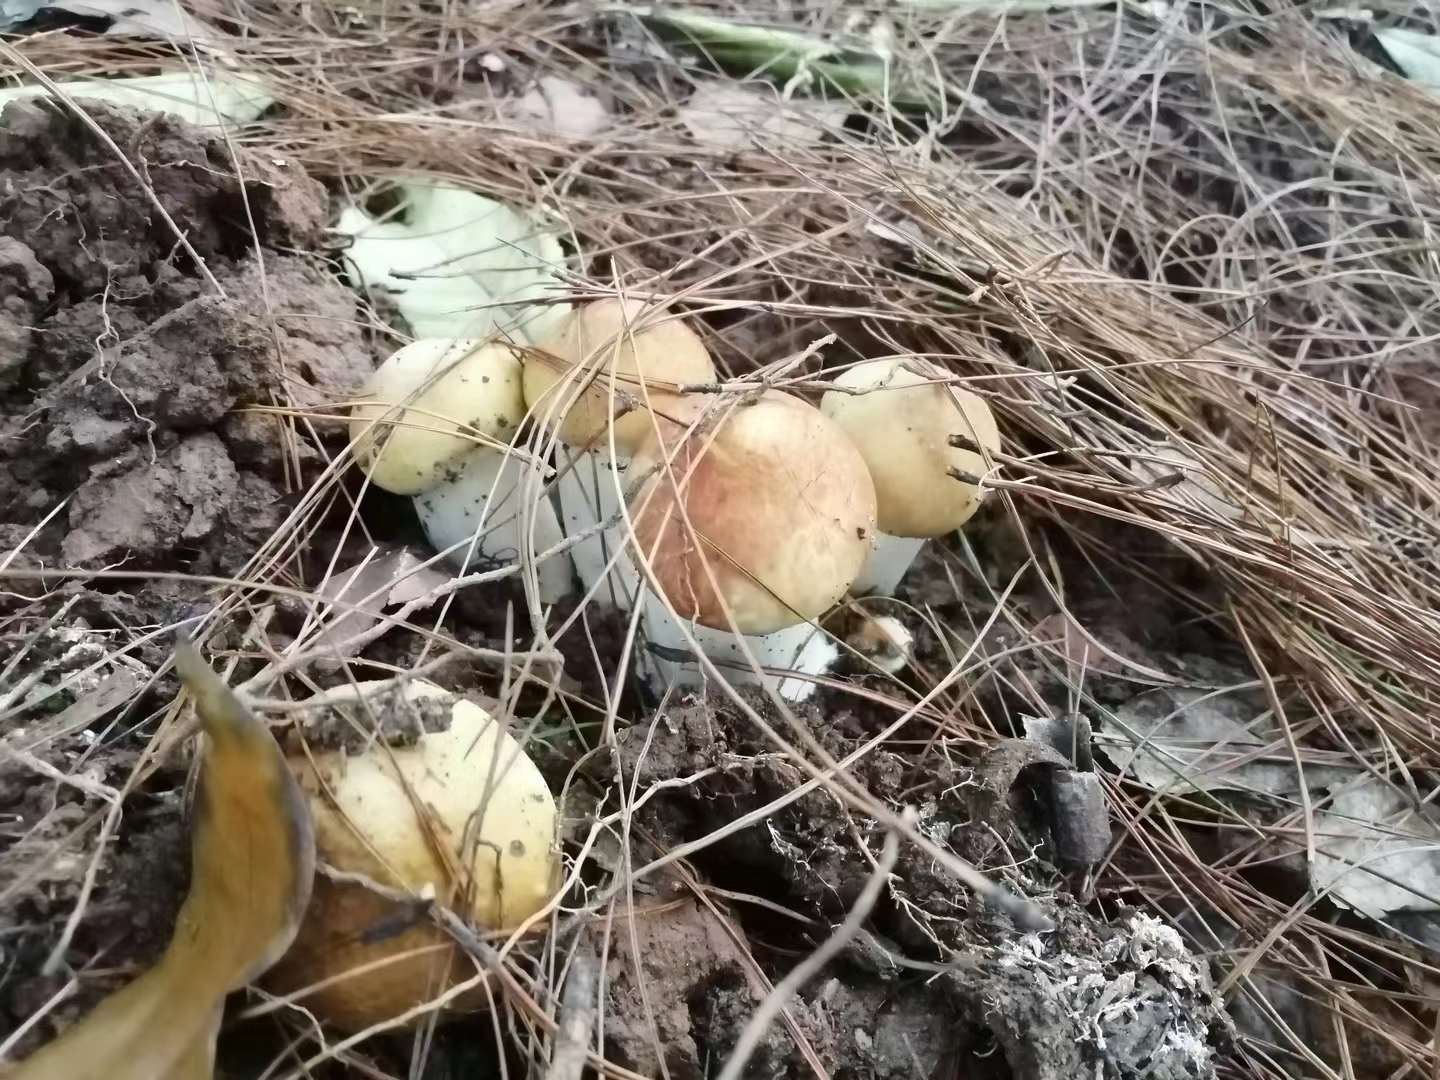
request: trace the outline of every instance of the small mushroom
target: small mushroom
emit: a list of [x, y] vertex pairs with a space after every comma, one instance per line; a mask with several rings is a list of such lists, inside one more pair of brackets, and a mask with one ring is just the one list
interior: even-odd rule
[[350, 431], [355, 457], [376, 485], [393, 493], [415, 495], [440, 483], [451, 464], [475, 448], [479, 439], [500, 432], [507, 443], [524, 413], [518, 360], [510, 348], [498, 343], [483, 345], [471, 339], [422, 339], [396, 350], [372, 375], [350, 413]]
[[984, 454], [951, 444], [952, 436], [992, 454], [999, 451], [1000, 440], [993, 415], [982, 397], [943, 381], [944, 371], [918, 360], [883, 359], [860, 364], [835, 377], [834, 385], [843, 389], [825, 392], [820, 409], [850, 437], [869, 467], [877, 497], [879, 531], [873, 553], [851, 589], [856, 595], [893, 593], [926, 541], [963, 527], [979, 507], [983, 492], [977, 485], [955, 478], [954, 473], [978, 477], [989, 468]]
[[672, 429], [682, 423], [689, 402], [677, 392], [682, 384], [714, 382], [716, 373], [707, 349], [692, 329], [677, 317], [652, 311], [642, 302], [606, 299], [577, 308], [548, 339], [527, 354], [523, 371], [524, 398], [533, 416], [555, 432], [562, 444], [557, 453], [557, 486], [565, 534], [572, 536], [589, 533], [571, 552], [585, 591], [606, 576], [606, 567], [615, 561], [613, 572], [602, 597], [621, 608], [628, 608], [635, 581], [617, 552], [623, 547], [619, 525], [600, 530], [596, 527], [616, 517], [622, 501], [630, 459], [640, 445], [655, 434], [657, 424]]
[[[489, 930], [511, 930], [550, 901], [557, 888], [561, 867], [555, 843], [556, 805], [542, 774], [502, 723], [479, 706], [428, 682], [414, 679], [399, 692], [387, 684], [345, 684], [311, 699], [363, 713], [362, 700], [372, 708], [449, 709], [448, 729], [420, 734], [413, 746], [389, 746], [375, 740], [355, 755], [340, 750], [293, 754], [290, 765], [309, 801], [319, 859], [333, 870], [317, 875], [312, 900], [289, 951], [266, 980], [277, 993], [303, 992], [300, 1004], [343, 1031], [358, 1031], [435, 999], [475, 971], [451, 938], [428, 918], [423, 897], [451, 909], [465, 922]], [[472, 1011], [486, 1004], [483, 986], [450, 1002], [453, 1011]], [[368, 883], [418, 897], [410, 905], [370, 889]]]
[[638, 452], [632, 465], [638, 488], [630, 499], [635, 557], [649, 563], [659, 593], [646, 589], [641, 625], [647, 644], [639, 670], [650, 687], [703, 684], [704, 673], [681, 629], [686, 623], [705, 654], [723, 668], [731, 682], [759, 682], [797, 701], [815, 689], [810, 680], [758, 673], [746, 658], [738, 636], [760, 666], [809, 675], [823, 674], [838, 652], [814, 621], [842, 598], [867, 558], [875, 525], [875, 493], [862, 456], [838, 428], [807, 402], [773, 390], [752, 401], [724, 402], [670, 447], [654, 439]]
[[[433, 546], [463, 572], [472, 562], [517, 562], [524, 538], [533, 532], [536, 551], [560, 540], [559, 526], [551, 500], [540, 491], [538, 464], [511, 446], [524, 414], [521, 364], [515, 350], [501, 342], [482, 344], [471, 340], [423, 339], [399, 349], [377, 369], [351, 412], [350, 429], [355, 455], [376, 485], [394, 493], [413, 495], [418, 516]], [[538, 568], [541, 602], [554, 602], [570, 591], [570, 571], [559, 557]]]

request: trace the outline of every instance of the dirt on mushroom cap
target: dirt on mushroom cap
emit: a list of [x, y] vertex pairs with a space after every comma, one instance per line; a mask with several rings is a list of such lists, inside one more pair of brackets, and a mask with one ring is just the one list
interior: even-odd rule
[[520, 361], [515, 350], [506, 343], [431, 338], [412, 342], [391, 354], [368, 381], [358, 404], [352, 408], [349, 427], [357, 459], [378, 486], [396, 493], [415, 495], [436, 486], [464, 455], [485, 445], [477, 440], [489, 437], [497, 448], [510, 440], [519, 426], [523, 413]]

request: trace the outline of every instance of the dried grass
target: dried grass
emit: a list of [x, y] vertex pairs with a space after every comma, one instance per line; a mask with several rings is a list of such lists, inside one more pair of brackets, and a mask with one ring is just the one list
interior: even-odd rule
[[[1066, 542], [1103, 578], [1148, 582], [1244, 650], [1289, 734], [1276, 751], [1297, 758], [1348, 750], [1425, 801], [1440, 761], [1440, 586], [1436, 404], [1440, 142], [1432, 97], [1364, 60], [1335, 28], [1287, 8], [1263, 16], [1243, 6], [1064, 12], [1011, 18], [912, 14], [894, 21], [897, 61], [945, 72], [952, 109], [930, 132], [894, 125], [730, 152], [696, 145], [672, 107], [703, 74], [662, 57], [632, 17], [596, 18], [584, 7], [493, 4], [425, 13], [410, 6], [375, 8], [364, 27], [339, 25], [340, 9], [226, 4], [214, 10], [248, 32], [239, 61], [266, 65], [279, 80], [285, 115], [240, 141], [350, 186], [419, 171], [562, 214], [584, 259], [576, 290], [666, 294], [707, 315], [716, 355], [731, 376], [753, 375], [832, 331], [831, 364], [891, 353], [925, 353], [992, 398], [1009, 444], [990, 481], [1013, 512], [1038, 580], [1065, 607], [1053, 553]], [[1308, 801], [1284, 824], [1252, 826], [1226, 855], [1204, 850], [1184, 807], [1117, 785], [1108, 792], [1125, 836], [1094, 881], [1099, 894], [1140, 899], [1210, 929], [1232, 992], [1264, 1000], [1250, 976], [1262, 967], [1288, 972], [1321, 1019], [1309, 1029], [1243, 1039], [1225, 1070], [1236, 1075], [1431, 1075], [1440, 1065], [1423, 995], [1440, 973], [1420, 950], [1265, 894], [1243, 870], [1282, 842], [1301, 853], [1314, 841]], [[547, 72], [575, 79], [603, 98], [618, 122], [595, 139], [571, 143], [504, 120], [513, 72]], [[1023, 682], [1013, 654], [996, 653], [925, 705], [907, 737], [984, 743], [1004, 721], [973, 712], [974, 686]], [[56, 36], [29, 38], [20, 47], [52, 76], [143, 60], [147, 49]], [[553, 1000], [536, 989], [559, 975], [564, 948], [539, 970], [514, 969], [515, 1010], [504, 1015], [539, 1047], [554, 1027]], [[312, 510], [303, 505], [248, 579], [290, 586], [281, 571]], [[1160, 537], [1188, 568], [1113, 547], [1114, 525]], [[796, 9], [786, 17], [817, 32], [840, 32], [854, 10]], [[479, 65], [486, 53], [504, 54], [510, 69], [487, 91]], [[569, 705], [616, 721], [617, 700], [580, 702]], [[1034, 615], [1005, 605], [1000, 616], [1028, 632]], [[258, 591], [233, 589], [229, 606], [263, 603]], [[814, 378], [813, 364], [779, 380], [785, 386]], [[916, 700], [898, 688], [890, 707], [901, 713]]]

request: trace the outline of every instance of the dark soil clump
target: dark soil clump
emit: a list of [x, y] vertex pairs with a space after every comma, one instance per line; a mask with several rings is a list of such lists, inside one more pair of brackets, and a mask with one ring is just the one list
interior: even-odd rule
[[[1191, 954], [1175, 930], [1136, 910], [1103, 918], [1079, 901], [1070, 876], [1053, 862], [1053, 825], [1042, 779], [1059, 757], [1051, 747], [1025, 740], [1006, 740], [974, 766], [940, 765], [877, 747], [859, 759], [852, 774], [874, 795], [896, 806], [921, 781], [935, 794], [922, 804], [920, 827], [928, 836], [1029, 896], [1055, 924], [1050, 932], [1028, 934], [976, 898], [940, 864], [912, 848], [901, 856], [880, 906], [837, 964], [801, 990], [790, 1019], [833, 1075], [850, 1077], [967, 1075], [1048, 1080], [1074, 1076], [1199, 1078], [1213, 1076], [1217, 1050], [1228, 1043], [1231, 1029], [1204, 962]], [[691, 699], [620, 735], [619, 775], [642, 790], [660, 782], [691, 779], [650, 800], [634, 816], [634, 832], [657, 840], [636, 859], [729, 827], [738, 818], [779, 801], [772, 814], [713, 843], [696, 861], [710, 882], [738, 894], [766, 897], [790, 911], [800, 926], [763, 908], [736, 903], [730, 938], [696, 928], [723, 924], [691, 899], [654, 921], [638, 914], [643, 955], [654, 957], [649, 998], [664, 1004], [663, 1046], [707, 1046], [713, 1061], [724, 1059], [762, 993], [753, 985], [777, 955], [802, 954], [819, 945], [854, 902], [872, 871], [884, 830], [822, 788], [786, 800], [807, 778], [730, 702]], [[643, 1072], [655, 1065], [652, 1040], [636, 1040], [627, 1025], [649, 1032], [643, 1004], [620, 977], [610, 1001], [620, 1020], [609, 1048], [617, 1060]], [[783, 1027], [777, 1025], [753, 1058], [749, 1076], [799, 1076], [809, 1073], [805, 1055]], [[827, 754], [842, 759], [866, 741], [854, 717], [798, 710]], [[666, 1063], [677, 1076], [703, 1076], [688, 1051]], [[668, 956], [709, 940], [709, 956]], [[757, 695], [750, 703], [784, 731], [783, 724]], [[761, 959], [745, 962], [734, 936]], [[615, 930], [617, 949], [627, 930]]]
[[[155, 678], [174, 646], [165, 629], [196, 613], [209, 587], [179, 575], [239, 573], [289, 514], [287, 492], [323, 467], [326, 450], [313, 425], [253, 410], [274, 406], [310, 409], [346, 399], [372, 369], [372, 353], [359, 328], [354, 297], [322, 263], [292, 252], [318, 248], [328, 208], [326, 190], [301, 170], [242, 150], [172, 117], [85, 103], [105, 139], [59, 104], [36, 100], [10, 103], [0, 115], [0, 561], [43, 578], [11, 577], [0, 594], [0, 664], [19, 662], [0, 696], [8, 713], [0, 738], [0, 922], [5, 928], [0, 986], [0, 1034], [15, 1030], [74, 980], [75, 988], [12, 1048], [18, 1056], [36, 1047], [155, 959], [170, 936], [190, 867], [184, 812], [187, 760], [172, 747], [124, 801], [124, 813], [96, 863], [103, 822], [134, 772], [176, 684], [170, 676]], [[83, 913], [54, 973], [40, 972], [83, 896]], [[173, 573], [174, 577], [90, 579], [101, 569]], [[49, 571], [87, 571], [71, 579]]]
[[283, 404], [305, 409], [345, 399], [371, 370], [371, 356], [355, 318], [355, 300], [323, 266], [285, 251], [316, 246], [327, 213], [324, 188], [297, 170], [242, 152], [237, 164], [223, 140], [170, 118], [92, 104], [89, 112], [153, 189], [168, 223], [111, 147], [62, 107], [39, 101], [11, 103], [0, 120], [0, 339], [11, 345], [0, 353], [0, 535], [14, 542], [68, 499], [24, 549], [27, 563], [49, 567], [183, 568], [200, 574], [237, 571], [283, 520], [287, 454], [292, 468], [318, 461], [318, 446], [274, 416], [245, 410]]

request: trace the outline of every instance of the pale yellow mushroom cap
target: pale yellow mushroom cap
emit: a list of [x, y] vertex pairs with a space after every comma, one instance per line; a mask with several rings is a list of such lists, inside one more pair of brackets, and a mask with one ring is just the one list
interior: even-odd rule
[[399, 494], [418, 494], [438, 484], [460, 457], [477, 448], [476, 432], [508, 444], [524, 416], [520, 361], [512, 347], [498, 341], [483, 345], [471, 340], [421, 339], [396, 351], [374, 372], [350, 413], [350, 436], [355, 445], [355, 458], [377, 486]]
[[[636, 457], [631, 471], [640, 486], [630, 501], [637, 545], [650, 557], [661, 589], [679, 616], [712, 628], [729, 629], [724, 610], [728, 607], [741, 633], [764, 634], [813, 619], [837, 603], [858, 575], [871, 549], [876, 514], [875, 493], [862, 456], [838, 428], [806, 401], [772, 390], [751, 405], [719, 404], [724, 418], [716, 425], [705, 422], [673, 449], [671, 471], [654, 471], [662, 455], [653, 440]], [[706, 573], [707, 562], [718, 588]]]
[[[505, 727], [482, 708], [419, 679], [405, 687], [408, 701], [433, 700], [451, 707], [449, 730], [422, 735], [412, 747], [375, 745], [359, 755], [335, 751], [292, 756], [291, 765], [311, 803], [318, 859], [340, 870], [362, 874], [384, 887], [415, 892], [427, 886], [465, 921], [484, 929], [512, 929], [551, 899], [559, 882], [560, 860], [555, 848], [556, 806], [544, 778]], [[332, 880], [317, 874], [312, 900], [294, 944], [266, 981], [277, 991], [292, 992], [375, 961], [418, 950], [422, 952], [339, 982], [304, 997], [303, 1005], [342, 1030], [356, 1031], [431, 1000], [475, 969], [425, 914], [395, 903], [360, 885]], [[355, 689], [345, 685], [319, 696], [336, 703], [356, 702]], [[454, 1002], [456, 1008], [484, 1007], [483, 990]], [[375, 701], [363, 682], [359, 692]]]
[[[614, 415], [614, 437], [620, 455], [631, 455], [655, 430], [643, 406], [646, 400], [656, 413], [684, 423], [683, 403], [674, 390], [677, 385], [715, 382], [716, 372], [709, 353], [694, 330], [671, 312], [653, 312], [640, 330], [633, 329], [648, 307], [643, 302], [606, 299], [579, 307], [524, 362], [524, 398], [532, 414], [557, 426], [560, 439], [569, 445], [601, 450], [608, 448], [607, 424]], [[622, 413], [628, 397], [637, 407]]]
[[[993, 414], [983, 399], [961, 387], [933, 382], [908, 368], [926, 369], [922, 361], [890, 359], [867, 362], [848, 369], [833, 380], [836, 385], [869, 393], [826, 392], [820, 409], [847, 434], [867, 463], [876, 491], [879, 529], [892, 536], [930, 539], [960, 528], [979, 508], [980, 492], [975, 486], [954, 479], [947, 471], [953, 468], [978, 477], [989, 468], [982, 454], [949, 445], [951, 435], [965, 436], [992, 453], [999, 451], [1000, 440]], [[936, 379], [945, 373], [932, 367]]]

